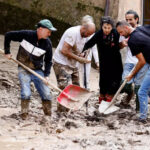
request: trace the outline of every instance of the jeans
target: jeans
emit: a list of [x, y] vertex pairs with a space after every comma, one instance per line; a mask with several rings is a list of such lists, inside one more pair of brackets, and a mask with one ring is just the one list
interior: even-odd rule
[[140, 119], [145, 119], [147, 118], [148, 108], [148, 96], [150, 96], [150, 66], [149, 64], [149, 68], [145, 76], [140, 88], [138, 92], [138, 94], [140, 105]]
[[[148, 66], [150, 65], [146, 64], [145, 64], [139, 72], [128, 82], [127, 81], [128, 84], [133, 83], [136, 85], [141, 85], [141, 84], [148, 69]], [[134, 68], [135, 64], [129, 63], [125, 63], [124, 68], [124, 70], [122, 76], [122, 80], [124, 80], [126, 76], [128, 76], [132, 69]]]
[[[25, 70], [21, 67], [18, 67], [18, 75], [21, 87], [21, 99], [25, 100], [29, 100], [31, 95], [31, 92], [30, 83], [33, 82], [38, 92], [39, 93], [42, 100], [51, 100], [50, 90], [48, 86], [43, 83], [43, 81], [34, 75]], [[37, 73], [43, 77], [44, 77], [44, 74], [42, 70], [35, 70], [36, 74]]]

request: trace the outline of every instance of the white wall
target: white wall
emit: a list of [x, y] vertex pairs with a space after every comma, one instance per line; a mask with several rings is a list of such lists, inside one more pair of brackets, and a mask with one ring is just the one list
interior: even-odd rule
[[125, 13], [129, 10], [131, 9], [137, 12], [140, 18], [140, 24], [142, 21], [142, 6], [143, 8], [142, 4], [142, 0], [119, 0], [118, 16], [118, 20], [124, 20], [125, 18]]

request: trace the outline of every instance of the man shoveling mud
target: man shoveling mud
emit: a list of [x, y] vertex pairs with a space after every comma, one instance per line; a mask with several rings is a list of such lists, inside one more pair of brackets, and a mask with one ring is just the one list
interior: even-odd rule
[[150, 26], [144, 26], [138, 27], [135, 29], [131, 27], [128, 23], [124, 21], [121, 21], [117, 23], [116, 27], [118, 32], [123, 36], [128, 37], [128, 45], [131, 50], [132, 54], [132, 55], [137, 57], [138, 61], [134, 69], [130, 75], [125, 78], [129, 81], [130, 81], [143, 66], [148, 62], [149, 68], [141, 84], [141, 86], [139, 89], [138, 94], [140, 106], [140, 114], [139, 121], [145, 123], [146, 123], [147, 116], [148, 110], [148, 96], [150, 93], [149, 88], [150, 90]]
[[[52, 47], [50, 39], [48, 38], [51, 34], [52, 31], [56, 31], [56, 27], [55, 29], [52, 24], [49, 20], [45, 19], [39, 22], [36, 26], [37, 26], [37, 30], [33, 31], [29, 30], [14, 31], [8, 32], [5, 35], [4, 47], [5, 51], [5, 56], [9, 59], [11, 58], [10, 47], [10, 45], [11, 41], [15, 41], [20, 42], [19, 50], [17, 55], [17, 59], [25, 65], [31, 69], [32, 69], [37, 73], [44, 77], [47, 81], [49, 76], [52, 63]], [[21, 87], [21, 115], [22, 119], [26, 119], [28, 115], [28, 113], [30, 98], [31, 94], [30, 83], [33, 82], [39, 93], [42, 100], [43, 110], [45, 115], [51, 115], [51, 99], [50, 90], [48, 86], [46, 84], [48, 83], [45, 83], [37, 77], [25, 70], [20, 66], [18, 66], [18, 75]], [[43, 64], [44, 62], [44, 71], [42, 70]]]

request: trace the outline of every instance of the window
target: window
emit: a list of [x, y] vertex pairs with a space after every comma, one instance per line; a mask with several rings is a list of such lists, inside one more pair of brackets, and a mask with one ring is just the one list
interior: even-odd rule
[[143, 0], [144, 4], [143, 2], [144, 6], [143, 11], [143, 23], [144, 25], [149, 24], [150, 24], [150, 0]]

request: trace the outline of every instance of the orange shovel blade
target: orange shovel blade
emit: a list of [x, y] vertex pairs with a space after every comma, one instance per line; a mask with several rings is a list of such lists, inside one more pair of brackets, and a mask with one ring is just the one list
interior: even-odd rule
[[[80, 109], [83, 105], [90, 97], [92, 93], [85, 89], [80, 87], [81, 86], [73, 85], [68, 85], [60, 94], [57, 98], [57, 101], [62, 105], [67, 108], [71, 109], [76, 110]], [[75, 99], [79, 101], [73, 101], [69, 98], [71, 97]], [[69, 97], [67, 96], [68, 94], [69, 96]]]

